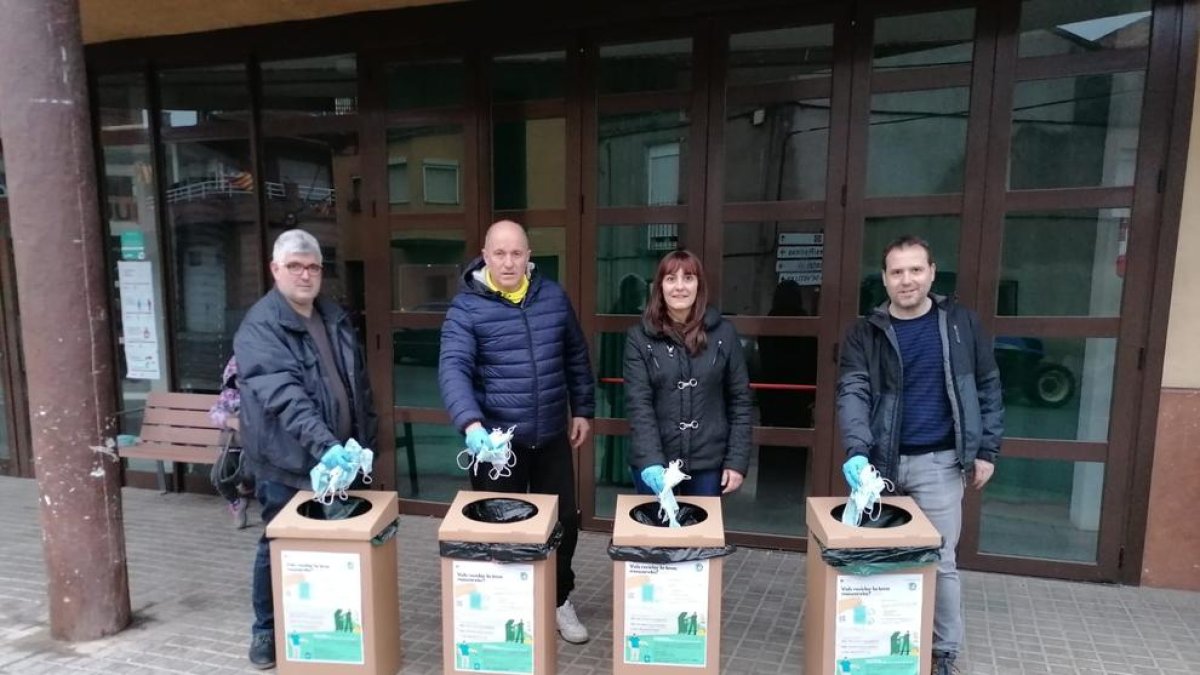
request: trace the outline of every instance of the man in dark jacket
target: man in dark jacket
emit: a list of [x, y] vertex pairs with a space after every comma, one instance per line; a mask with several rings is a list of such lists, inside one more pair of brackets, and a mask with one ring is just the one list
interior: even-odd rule
[[[365, 448], [375, 448], [376, 418], [362, 354], [348, 314], [336, 304], [320, 296], [323, 258], [316, 238], [301, 230], [288, 230], [276, 240], [270, 267], [276, 286], [249, 310], [234, 338], [234, 350], [239, 369], [239, 388], [241, 392], [240, 429], [248, 471], [257, 479], [256, 495], [261, 504], [264, 525], [301, 489], [310, 488], [310, 471], [320, 462], [329, 467], [350, 467], [343, 443], [353, 437]], [[253, 576], [253, 603], [255, 614], [250, 652], [251, 664], [263, 669], [275, 666], [274, 622], [269, 543], [264, 534], [259, 541]]]
[[992, 476], [1002, 437], [1004, 412], [1000, 382], [991, 339], [983, 332], [977, 315], [947, 298], [930, 293], [935, 273], [933, 256], [927, 241], [906, 235], [889, 244], [883, 255], [883, 281], [890, 299], [853, 325], [842, 347], [836, 411], [848, 459], [842, 469], [852, 489], [858, 486], [860, 472], [869, 463], [894, 484], [897, 491], [912, 496], [943, 537], [937, 580], [932, 649], [935, 675], [957, 673], [954, 663], [964, 638], [960, 583], [956, 565], [956, 549], [961, 528], [964, 481], [969, 476], [973, 487], [981, 490]]
[[516, 426], [511, 445], [517, 459], [510, 476], [492, 479], [483, 468], [469, 476], [474, 490], [556, 494], [563, 537], [557, 553], [557, 625], [562, 638], [574, 643], [587, 642], [588, 635], [568, 597], [575, 584], [572, 561], [578, 538], [579, 516], [576, 501], [572, 450], [580, 448], [588, 436], [594, 411], [594, 381], [589, 361], [587, 344], [567, 295], [559, 285], [536, 274], [529, 261], [530, 249], [523, 226], [511, 221], [499, 221], [489, 228], [481, 258], [469, 263], [443, 325], [439, 367], [439, 382], [443, 400], [454, 425], [466, 434], [467, 449], [474, 455], [490, 447], [489, 431]]

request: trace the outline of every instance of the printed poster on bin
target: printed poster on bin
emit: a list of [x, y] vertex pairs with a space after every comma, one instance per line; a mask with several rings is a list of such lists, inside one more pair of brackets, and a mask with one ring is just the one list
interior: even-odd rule
[[360, 554], [291, 550], [281, 551], [284, 625], [286, 638], [284, 654], [287, 661], [321, 663], [364, 664], [364, 652], [362, 625], [361, 564]]
[[921, 573], [865, 576], [839, 575], [837, 579], [837, 608], [835, 650], [837, 675], [919, 675], [920, 643], [923, 597]]
[[487, 673], [534, 673], [534, 624], [535, 602], [534, 569], [533, 564], [516, 564], [455, 560], [452, 565], [453, 591], [453, 624], [456, 671]]
[[706, 667], [709, 599], [709, 561], [704, 560], [670, 564], [627, 562], [625, 568], [624, 631], [624, 663], [631, 664], [698, 667]]

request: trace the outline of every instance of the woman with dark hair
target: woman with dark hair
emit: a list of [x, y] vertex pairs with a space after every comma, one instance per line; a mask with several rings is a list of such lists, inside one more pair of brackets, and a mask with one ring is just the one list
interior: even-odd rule
[[678, 486], [679, 495], [717, 496], [739, 489], [748, 470], [751, 439], [751, 399], [748, 375], [740, 341], [731, 323], [722, 318], [717, 308], [708, 306], [704, 270], [699, 258], [685, 249], [667, 254], [658, 266], [642, 321], [627, 331], [623, 367], [627, 413], [631, 430], [631, 468], [637, 491], [646, 495], [662, 492], [666, 463], [682, 459], [684, 472], [692, 477]]

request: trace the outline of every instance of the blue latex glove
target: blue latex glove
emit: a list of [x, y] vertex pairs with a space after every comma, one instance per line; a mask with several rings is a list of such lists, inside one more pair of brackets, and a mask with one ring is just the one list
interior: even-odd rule
[[860, 486], [860, 481], [859, 477], [861, 472], [869, 463], [867, 457], [860, 455], [855, 455], [846, 461], [843, 466], [843, 473], [846, 481], [851, 490], [857, 490]]
[[342, 444], [337, 444], [328, 448], [322, 456], [320, 462], [324, 466], [330, 469], [336, 467], [340, 467], [344, 473], [349, 473], [353, 468], [353, 459], [349, 451], [348, 452]]
[[490, 434], [481, 426], [475, 426], [466, 433], [466, 445], [469, 452], [473, 456], [484, 450], [493, 450], [494, 447], [490, 439]]
[[664, 488], [665, 472], [665, 467], [658, 465], [652, 465], [643, 469], [640, 475], [642, 480], [652, 491], [656, 495], [662, 492]]

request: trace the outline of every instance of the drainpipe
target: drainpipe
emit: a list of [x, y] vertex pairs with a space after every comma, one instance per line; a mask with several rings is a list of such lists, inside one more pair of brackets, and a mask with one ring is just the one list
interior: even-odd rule
[[3, 138], [32, 440], [48, 591], [51, 637], [73, 641], [95, 639], [121, 631], [131, 620], [120, 488], [120, 463], [115, 454], [115, 405], [112, 378], [113, 349], [107, 312], [104, 234], [100, 218], [78, 0], [0, 0], [0, 134]]

